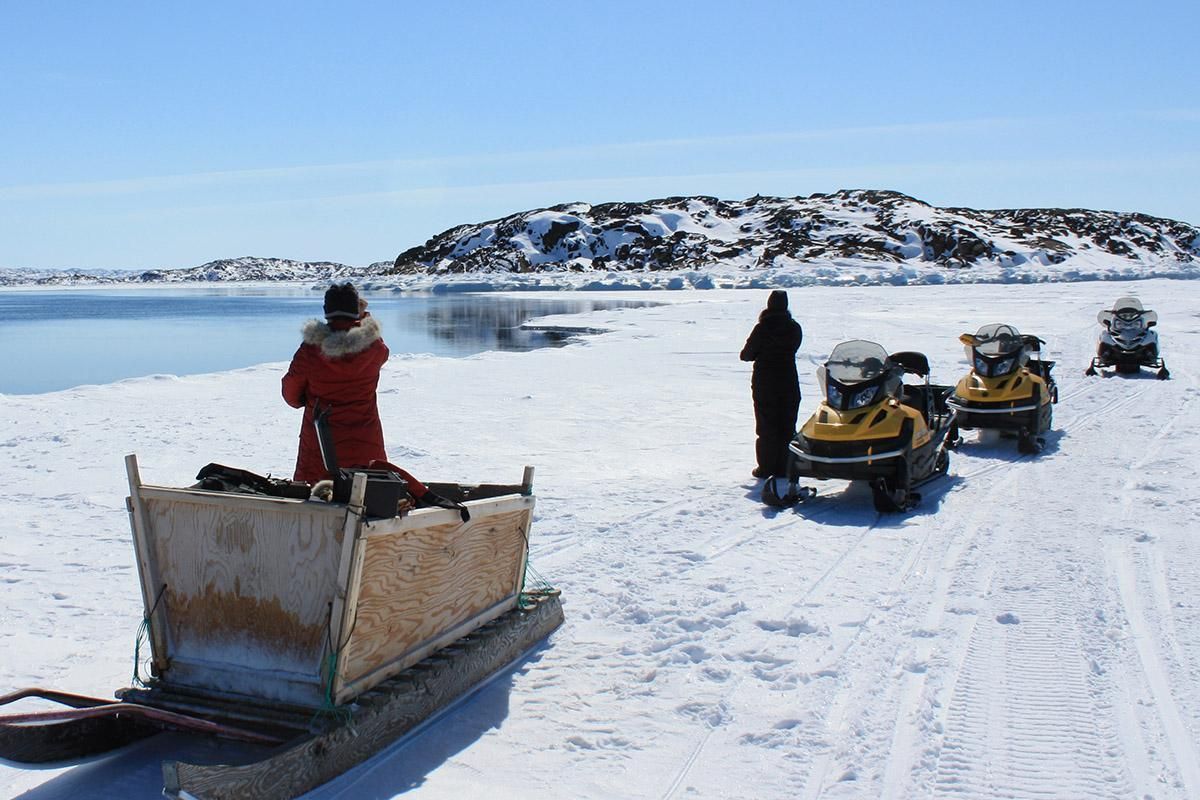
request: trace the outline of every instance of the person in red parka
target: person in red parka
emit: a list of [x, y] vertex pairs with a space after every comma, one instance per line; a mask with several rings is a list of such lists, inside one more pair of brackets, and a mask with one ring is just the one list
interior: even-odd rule
[[330, 408], [329, 423], [339, 468], [366, 467], [374, 460], [386, 461], [383, 432], [377, 405], [376, 392], [381, 368], [390, 355], [382, 337], [380, 325], [366, 310], [367, 304], [350, 282], [329, 287], [324, 298], [325, 321], [310, 319], [302, 328], [303, 342], [293, 357], [288, 371], [282, 380], [282, 396], [291, 407], [304, 409], [294, 479], [311, 483], [331, 477], [324, 467], [313, 423], [314, 407]]

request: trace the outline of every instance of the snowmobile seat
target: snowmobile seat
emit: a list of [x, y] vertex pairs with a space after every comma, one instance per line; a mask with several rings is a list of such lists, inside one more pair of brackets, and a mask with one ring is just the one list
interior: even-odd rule
[[919, 412], [928, 424], [930, 418], [931, 406], [929, 396], [924, 385], [911, 385], [907, 384], [902, 386], [900, 401], [903, 405], [910, 407]]
[[1036, 352], [1040, 353], [1041, 345], [1046, 344], [1045, 340], [1033, 335], [1026, 334], [1021, 336], [1022, 341], [1029, 352]]
[[1051, 381], [1051, 371], [1056, 362], [1037, 359], [1031, 359], [1027, 362], [1026, 366], [1029, 371], [1039, 376], [1048, 381]]
[[954, 386], [924, 384], [926, 385], [905, 385], [902, 390], [901, 403], [918, 411], [929, 426], [936, 427], [940, 418], [948, 415], [950, 411], [946, 404], [947, 397], [954, 391]]
[[954, 390], [955, 386], [947, 385], [924, 384], [926, 385], [904, 385], [902, 390], [901, 403], [914, 409], [921, 413], [927, 424], [931, 427], [936, 427], [943, 418], [947, 417], [952, 412], [947, 405], [947, 400]]
[[929, 375], [930, 369], [928, 359], [924, 354], [914, 351], [903, 351], [895, 353], [889, 355], [889, 360], [900, 366], [905, 372], [914, 374], [920, 377], [925, 377]]
[[931, 397], [933, 413], [938, 417], [949, 415], [952, 411], [947, 403], [948, 399], [953, 395], [956, 387], [953, 385], [945, 385], [931, 384], [927, 387]]

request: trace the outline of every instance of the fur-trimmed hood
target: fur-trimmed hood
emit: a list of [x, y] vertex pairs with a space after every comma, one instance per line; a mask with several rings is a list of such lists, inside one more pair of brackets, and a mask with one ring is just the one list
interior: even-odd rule
[[381, 326], [373, 316], [365, 316], [357, 326], [344, 331], [334, 331], [326, 322], [316, 319], [309, 320], [302, 328], [303, 343], [318, 347], [326, 358], [335, 358], [349, 356], [363, 351], [382, 338]]

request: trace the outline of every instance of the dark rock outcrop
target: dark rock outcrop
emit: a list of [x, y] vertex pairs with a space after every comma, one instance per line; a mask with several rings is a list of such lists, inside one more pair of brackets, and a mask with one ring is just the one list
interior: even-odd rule
[[1200, 257], [1200, 230], [1186, 223], [1139, 214], [1077, 209], [1033, 209], [983, 210], [935, 207], [904, 194], [883, 190], [844, 190], [832, 193], [790, 198], [756, 196], [743, 201], [726, 201], [707, 196], [672, 197], [644, 202], [618, 202], [595, 205], [573, 203], [525, 212], [474, 225], [460, 225], [398, 255], [387, 274], [423, 273], [700, 270], [718, 265], [755, 269], [821, 260], [854, 259], [890, 263], [916, 263], [959, 270], [986, 263], [1008, 266], [1030, 263], [1057, 264], [1087, 251], [1137, 262], [1171, 259], [1186, 263]]

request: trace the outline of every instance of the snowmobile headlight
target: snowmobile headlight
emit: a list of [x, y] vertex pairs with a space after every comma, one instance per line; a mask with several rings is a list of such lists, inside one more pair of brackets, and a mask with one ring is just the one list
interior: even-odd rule
[[841, 392], [836, 386], [831, 383], [829, 383], [826, 388], [827, 400], [830, 406], [836, 409], [841, 409], [843, 396]]
[[984, 375], [988, 375], [988, 362], [982, 357], [978, 355], [975, 355], [974, 360], [974, 369], [978, 372]]
[[850, 408], [860, 408], [869, 405], [875, 399], [878, 394], [880, 387], [879, 385], [874, 385], [859, 391], [852, 395], [850, 402]]
[[1012, 369], [1015, 363], [1015, 357], [1011, 357], [997, 363], [994, 372], [995, 375], [1005, 375]]

